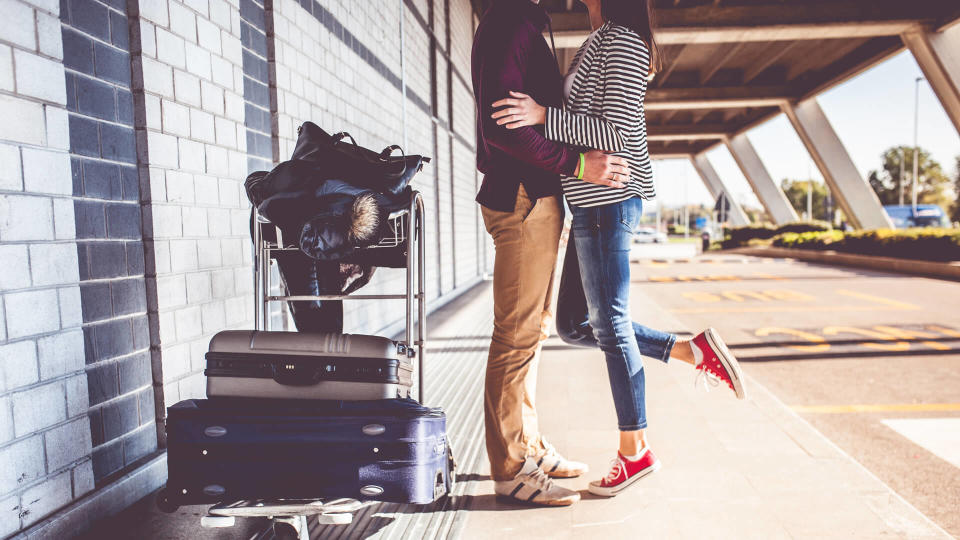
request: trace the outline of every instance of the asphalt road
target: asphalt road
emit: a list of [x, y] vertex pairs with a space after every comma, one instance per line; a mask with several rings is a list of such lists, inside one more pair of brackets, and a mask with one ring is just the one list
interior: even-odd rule
[[716, 327], [741, 361], [744, 370], [913, 505], [954, 536], [960, 537], [960, 406], [960, 283], [773, 259], [709, 255], [672, 262], [673, 254], [644, 248], [633, 255], [640, 259], [633, 267], [632, 278], [644, 293], [688, 328]]

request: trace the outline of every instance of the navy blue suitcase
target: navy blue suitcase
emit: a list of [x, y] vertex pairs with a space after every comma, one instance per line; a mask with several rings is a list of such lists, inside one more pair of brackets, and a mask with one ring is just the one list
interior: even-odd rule
[[168, 479], [163, 502], [167, 507], [249, 499], [279, 499], [348, 498], [404, 503], [429, 504], [450, 491], [453, 462], [446, 436], [445, 415], [441, 409], [424, 407], [412, 399], [365, 401], [310, 401], [284, 402], [220, 398], [215, 400], [184, 400], [169, 408], [166, 423], [168, 454]]

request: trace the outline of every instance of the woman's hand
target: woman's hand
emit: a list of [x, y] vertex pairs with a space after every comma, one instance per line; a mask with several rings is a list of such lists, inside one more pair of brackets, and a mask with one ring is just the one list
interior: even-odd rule
[[492, 118], [497, 120], [497, 125], [505, 125], [509, 129], [516, 129], [525, 126], [539, 125], [545, 122], [545, 109], [529, 96], [520, 92], [510, 91], [511, 98], [506, 98], [493, 103], [493, 108], [506, 107], [492, 113]]

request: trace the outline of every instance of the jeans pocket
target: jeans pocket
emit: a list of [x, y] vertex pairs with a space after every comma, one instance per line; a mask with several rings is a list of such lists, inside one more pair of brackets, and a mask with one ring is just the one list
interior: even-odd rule
[[618, 203], [619, 211], [619, 226], [626, 232], [633, 233], [639, 224], [642, 213], [642, 200], [637, 196], [632, 198]]
[[593, 231], [597, 228], [596, 213], [595, 209], [591, 208], [584, 208], [571, 205], [570, 208], [572, 217], [571, 224], [571, 231], [578, 231], [582, 233], [584, 231]]

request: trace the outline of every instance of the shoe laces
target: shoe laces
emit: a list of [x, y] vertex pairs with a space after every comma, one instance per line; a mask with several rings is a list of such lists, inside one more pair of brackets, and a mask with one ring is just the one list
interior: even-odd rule
[[553, 486], [552, 480], [538, 467], [536, 469], [526, 475], [529, 482], [533, 484], [539, 489], [546, 491], [550, 490]]
[[625, 467], [623, 460], [618, 456], [612, 460], [610, 465], [611, 469], [610, 470], [604, 479], [605, 482], [611, 483], [619, 477], [623, 471]]
[[721, 378], [715, 373], [706, 368], [702, 362], [697, 368], [698, 373], [695, 379], [695, 388], [703, 387], [706, 392], [710, 392], [711, 387], [717, 387], [721, 382]]

